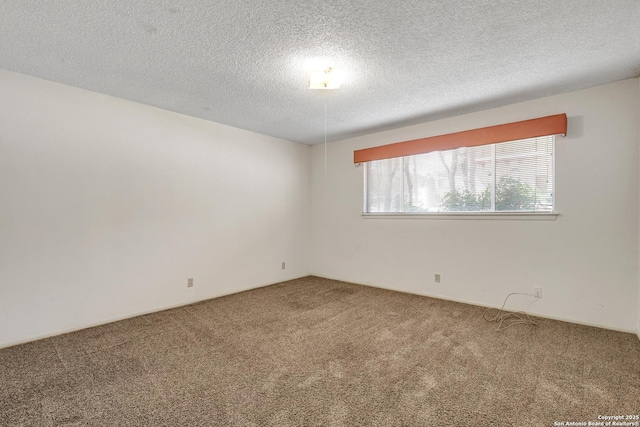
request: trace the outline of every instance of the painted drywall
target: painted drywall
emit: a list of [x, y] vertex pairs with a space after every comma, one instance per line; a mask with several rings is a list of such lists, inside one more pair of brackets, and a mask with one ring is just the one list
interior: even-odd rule
[[[639, 110], [638, 79], [633, 79], [593, 88], [328, 144], [326, 170], [324, 146], [313, 146], [312, 154], [311, 272], [316, 275], [415, 293], [491, 306], [500, 306], [509, 292], [533, 293], [534, 287], [543, 287], [543, 299], [519, 295], [510, 300], [510, 306], [544, 316], [620, 330], [636, 332], [638, 322], [638, 120]], [[353, 166], [353, 150], [401, 141], [550, 115], [565, 112], [569, 117], [568, 135], [558, 140], [556, 147], [556, 209], [561, 215], [554, 221], [407, 219], [365, 218], [361, 216], [363, 195], [363, 168]], [[442, 274], [442, 283], [434, 283], [434, 273]]]
[[[308, 275], [310, 150], [308, 146], [253, 133], [111, 97], [0, 70], [0, 284], [0, 347], [101, 323]], [[194, 288], [186, 288], [189, 277], [194, 278]]]

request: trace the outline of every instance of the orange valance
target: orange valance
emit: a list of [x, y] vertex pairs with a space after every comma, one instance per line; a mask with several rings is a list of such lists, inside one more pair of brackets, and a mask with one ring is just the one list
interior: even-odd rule
[[545, 117], [504, 124], [430, 137], [396, 143], [354, 151], [354, 163], [358, 163], [427, 153], [429, 152], [484, 145], [530, 138], [553, 135], [566, 135], [567, 127], [567, 114], [559, 114]]

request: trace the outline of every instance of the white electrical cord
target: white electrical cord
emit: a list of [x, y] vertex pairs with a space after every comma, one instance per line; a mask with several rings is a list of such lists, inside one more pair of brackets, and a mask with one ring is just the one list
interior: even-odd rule
[[[523, 295], [536, 297], [536, 295], [523, 293], [510, 293], [506, 297], [502, 306], [493, 317], [487, 318], [487, 312], [495, 308], [488, 308], [483, 313], [484, 320], [488, 322], [499, 322], [496, 331], [500, 331], [516, 324], [527, 324], [535, 326], [539, 326], [531, 318], [528, 314], [522, 311], [518, 312], [507, 312], [503, 310], [510, 296], [515, 295]], [[503, 323], [508, 319], [517, 319], [511, 322], [510, 322], [503, 326]]]
[[324, 148], [325, 176], [327, 172], [327, 119], [327, 106], [325, 102], [324, 109]]

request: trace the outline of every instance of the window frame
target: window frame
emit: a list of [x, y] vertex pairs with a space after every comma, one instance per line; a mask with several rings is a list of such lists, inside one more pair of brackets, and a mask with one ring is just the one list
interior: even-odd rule
[[[556, 135], [548, 135], [553, 137], [551, 163], [553, 180], [551, 193], [552, 199], [552, 211], [497, 211], [493, 210], [489, 211], [449, 211], [427, 212], [416, 212], [412, 211], [402, 212], [367, 212], [369, 200], [368, 199], [368, 162], [359, 164], [363, 167], [362, 191], [363, 197], [361, 206], [362, 210], [361, 217], [366, 218], [393, 219], [398, 218], [421, 219], [469, 220], [479, 219], [490, 220], [541, 220], [554, 221], [560, 215], [557, 210], [556, 201], [556, 189], [557, 185], [556, 174]], [[492, 144], [486, 144], [492, 146], [494, 169], [495, 167], [495, 146], [501, 143], [494, 143]], [[495, 201], [495, 189], [492, 187], [492, 208]], [[401, 156], [404, 165], [405, 157], [411, 157], [419, 154]]]

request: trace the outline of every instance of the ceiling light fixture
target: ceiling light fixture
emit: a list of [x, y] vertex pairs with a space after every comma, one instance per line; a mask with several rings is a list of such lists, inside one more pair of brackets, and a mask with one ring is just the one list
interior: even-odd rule
[[342, 82], [342, 74], [338, 71], [332, 67], [328, 67], [323, 70], [312, 72], [310, 76], [310, 89], [338, 89]]

